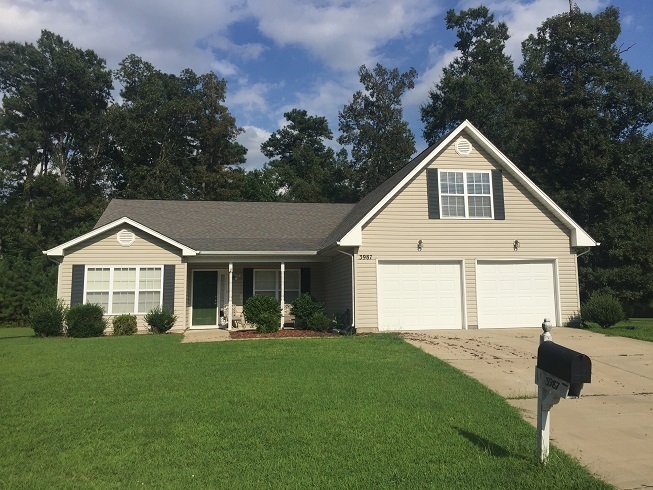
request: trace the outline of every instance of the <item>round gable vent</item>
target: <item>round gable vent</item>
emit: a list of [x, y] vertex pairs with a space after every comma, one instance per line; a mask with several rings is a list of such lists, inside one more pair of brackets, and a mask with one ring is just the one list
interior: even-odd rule
[[135, 240], [135, 236], [133, 232], [126, 229], [122, 229], [117, 235], [117, 239], [118, 243], [122, 246], [127, 247], [133, 244]]
[[463, 138], [461, 138], [456, 142], [455, 147], [455, 151], [459, 154], [465, 156], [469, 155], [472, 151], [472, 147], [471, 143], [467, 140]]

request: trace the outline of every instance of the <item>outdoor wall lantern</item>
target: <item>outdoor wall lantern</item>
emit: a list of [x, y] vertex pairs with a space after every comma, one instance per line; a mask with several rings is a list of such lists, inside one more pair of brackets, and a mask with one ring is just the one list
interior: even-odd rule
[[418, 252], [421, 252], [423, 249], [423, 240], [419, 239], [421, 240], [418, 240], [417, 247]]
[[520, 247], [520, 242], [518, 240], [514, 240], [513, 247], [514, 251], [518, 251]]

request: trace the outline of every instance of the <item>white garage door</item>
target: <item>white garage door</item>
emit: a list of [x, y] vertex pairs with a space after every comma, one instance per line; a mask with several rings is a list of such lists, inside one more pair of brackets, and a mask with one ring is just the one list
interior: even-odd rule
[[457, 262], [394, 261], [380, 261], [378, 265], [378, 290], [379, 330], [445, 329], [462, 328], [463, 308], [462, 298], [461, 263]]
[[556, 308], [554, 263], [550, 261], [478, 261], [477, 266], [477, 282], [478, 324], [479, 328], [507, 328], [540, 326], [544, 318], [549, 318], [555, 326], [557, 322]]

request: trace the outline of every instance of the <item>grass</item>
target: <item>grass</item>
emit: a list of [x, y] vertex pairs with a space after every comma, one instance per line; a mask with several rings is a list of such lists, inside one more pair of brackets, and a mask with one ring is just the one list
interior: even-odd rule
[[535, 431], [501, 397], [448, 365], [391, 335], [314, 339], [268, 340], [212, 343], [181, 344], [179, 335], [82, 339], [11, 338], [0, 341], [0, 488], [315, 488], [573, 488], [594, 489], [612, 488], [593, 477], [573, 459], [553, 447], [550, 464], [543, 468], [535, 458]]
[[21, 327], [0, 327], [0, 339], [4, 338], [27, 337], [34, 337], [34, 332], [31, 328]]
[[587, 322], [590, 331], [611, 336], [618, 336], [653, 342], [653, 319], [649, 318], [636, 318], [623, 321], [607, 329], [602, 328], [596, 324], [589, 322]]

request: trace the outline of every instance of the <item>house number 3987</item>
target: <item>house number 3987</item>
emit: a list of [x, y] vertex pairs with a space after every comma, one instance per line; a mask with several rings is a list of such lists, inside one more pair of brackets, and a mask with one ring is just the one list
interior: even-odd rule
[[359, 260], [372, 260], [373, 256], [371, 255], [364, 255], [358, 254]]

